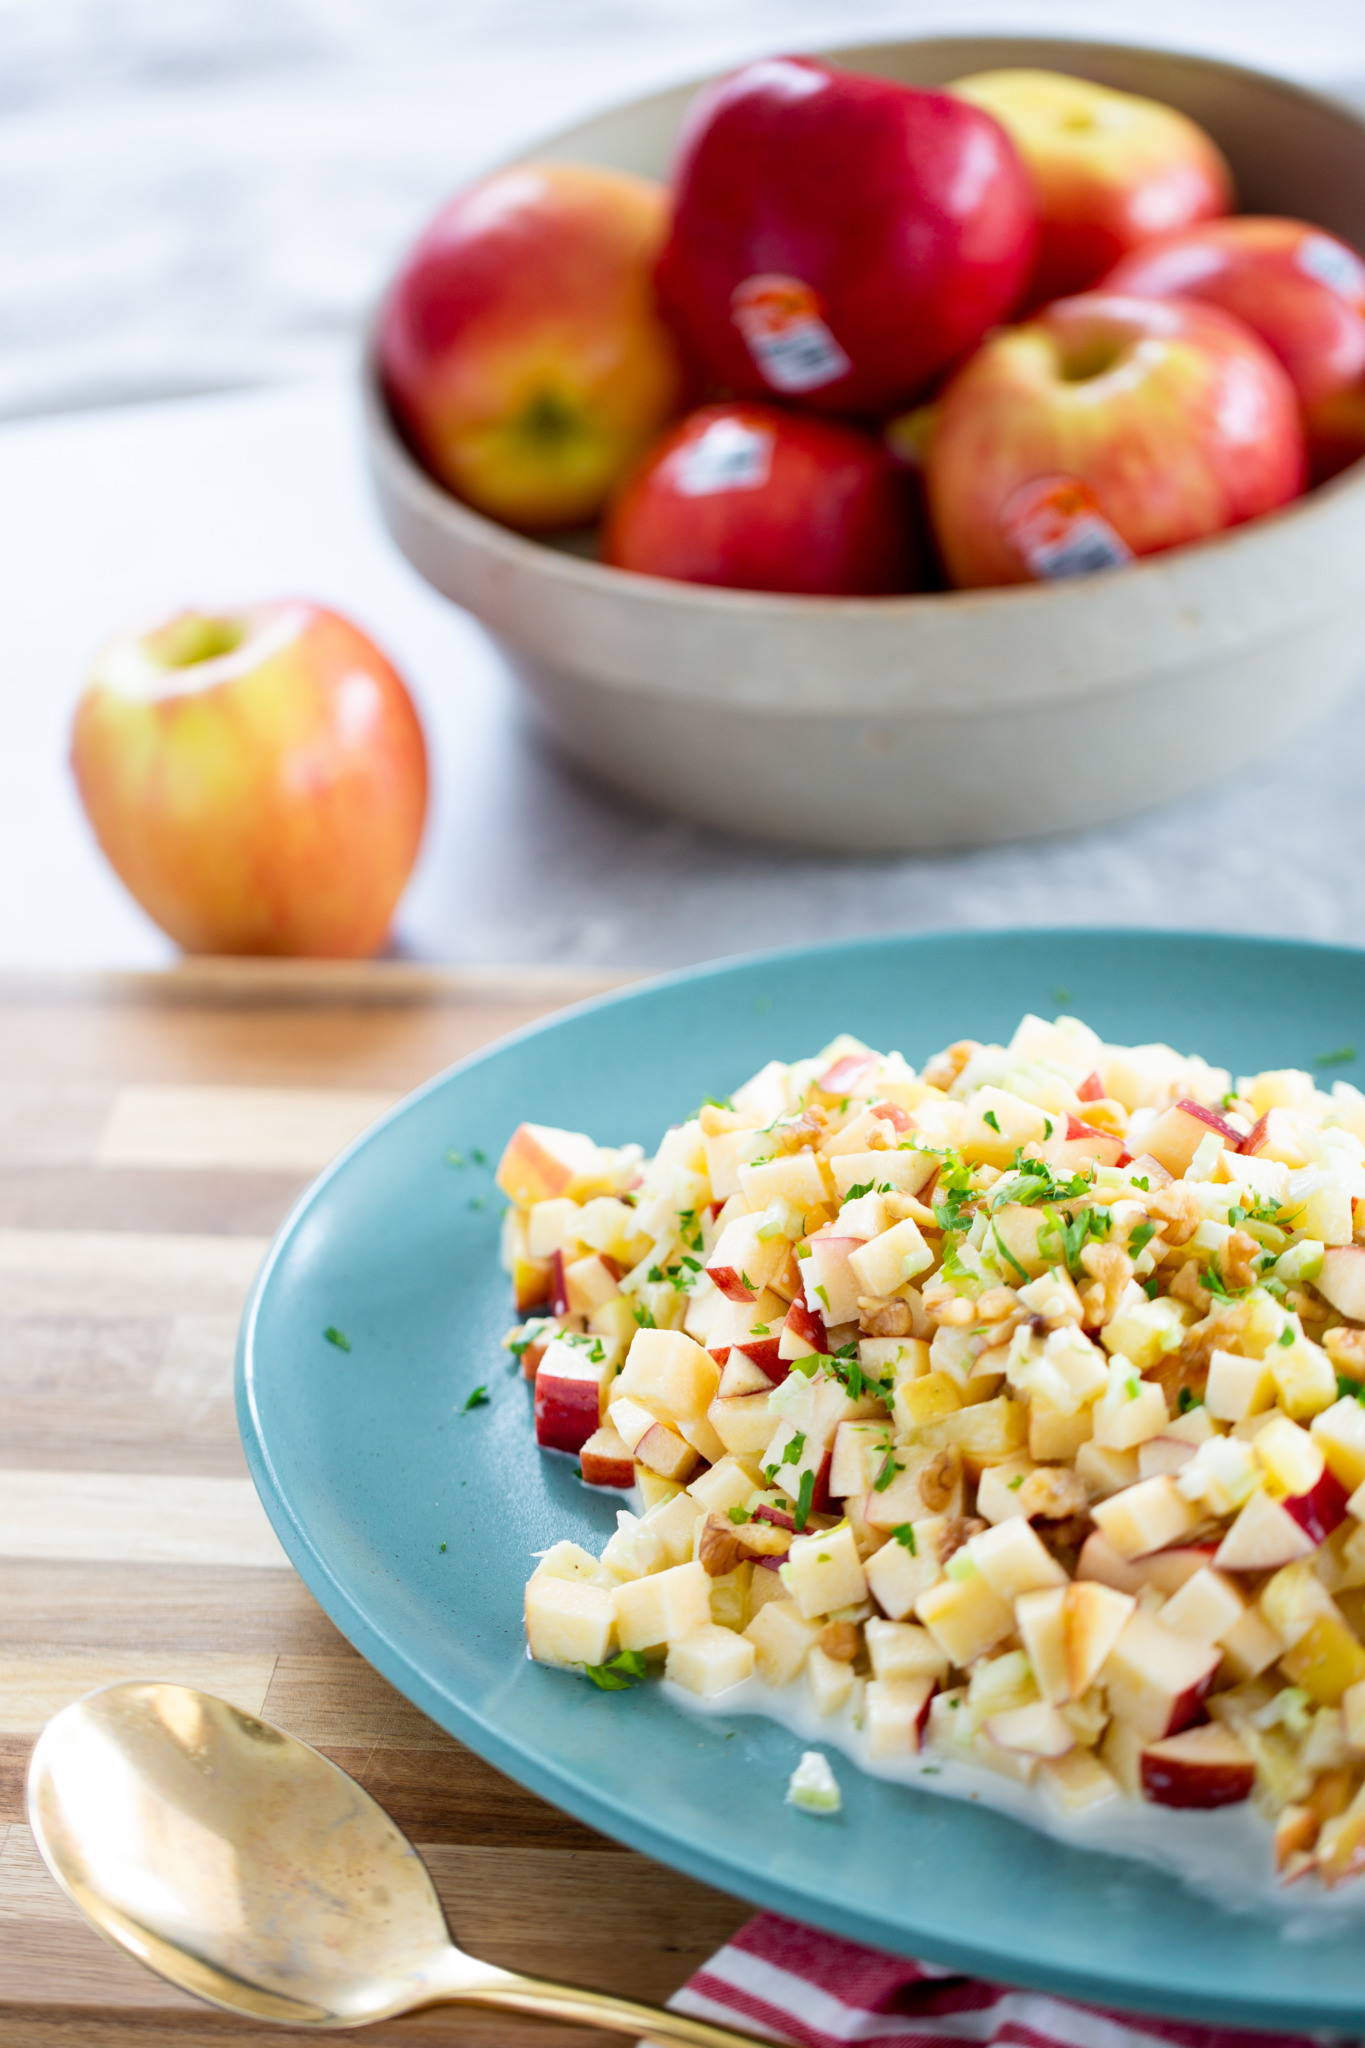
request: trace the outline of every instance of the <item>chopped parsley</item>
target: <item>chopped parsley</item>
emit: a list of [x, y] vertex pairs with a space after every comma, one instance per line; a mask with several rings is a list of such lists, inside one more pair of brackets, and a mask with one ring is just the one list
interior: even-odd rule
[[1021, 1472], [1008, 1482], [1008, 1490], [1015, 1492], [1019, 1491], [1023, 1485], [1025, 1476]]
[[893, 1448], [888, 1448], [881, 1467], [873, 1481], [873, 1490], [880, 1493], [886, 1491], [892, 1483], [900, 1469]]
[[1139, 1223], [1130, 1236], [1128, 1243], [1129, 1256], [1136, 1257], [1144, 1250], [1156, 1233], [1156, 1224], [1149, 1218]]
[[1292, 1327], [1287, 1326], [1280, 1334], [1277, 1340], [1278, 1345], [1285, 1348], [1292, 1346], [1295, 1341], [1296, 1334]]
[[638, 1328], [652, 1329], [657, 1327], [654, 1316], [647, 1306], [639, 1302], [634, 1302], [632, 1306], [632, 1314]]
[[445, 1553], [447, 1550], [447, 1544], [443, 1540], [438, 1547], [440, 1553]]
[[753, 1519], [749, 1509], [741, 1504], [731, 1505], [727, 1512], [729, 1520], [736, 1525], [742, 1525]]
[[1217, 1266], [1212, 1261], [1199, 1273], [1199, 1282], [1215, 1299], [1224, 1302], [1231, 1302], [1234, 1298]]
[[451, 1148], [446, 1151], [444, 1156], [446, 1164], [453, 1168], [463, 1168], [466, 1163], [464, 1156], [457, 1149]]
[[467, 1206], [472, 1211], [479, 1211], [486, 1207], [489, 1199], [487, 1194], [479, 1194], [470, 1198]]
[[1064, 1006], [1072, 1002], [1072, 993], [1068, 987], [1058, 986], [1053, 989], [1052, 993], [1054, 1002]]
[[907, 1522], [893, 1528], [891, 1532], [892, 1538], [909, 1552], [911, 1556], [917, 1555], [917, 1546], [913, 1525]]
[[983, 1122], [1000, 1136], [1000, 1127], [997, 1115], [993, 1110], [987, 1110], [983, 1116]]
[[487, 1161], [486, 1155], [482, 1149], [476, 1146], [471, 1148], [470, 1156], [474, 1163], [481, 1166], [486, 1165]]
[[1150, 1192], [1150, 1176], [1145, 1175], [1141, 1176], [1132, 1176], [1130, 1185], [1144, 1192]]
[[997, 1248], [1008, 1264], [1019, 1276], [1021, 1280], [1028, 1282], [1029, 1276], [1026, 1268], [1009, 1249], [1000, 1234], [998, 1225], [992, 1220], [991, 1229]]
[[329, 1325], [324, 1328], [323, 1334], [325, 1341], [344, 1353], [350, 1353], [352, 1349], [351, 1343], [345, 1332], [333, 1325]]
[[805, 1448], [806, 1438], [804, 1433], [797, 1432], [786, 1446], [780, 1463], [784, 1465], [789, 1464], [795, 1465], [799, 1463]]
[[1365, 1384], [1338, 1372], [1336, 1377], [1338, 1398], [1353, 1398], [1365, 1404]]
[[1354, 1063], [1357, 1057], [1357, 1052], [1355, 1046], [1345, 1046], [1314, 1056], [1314, 1065], [1318, 1067], [1335, 1067]]
[[637, 1650], [628, 1650], [621, 1653], [604, 1665], [596, 1666], [588, 1664], [583, 1665], [584, 1673], [596, 1687], [604, 1691], [626, 1689], [647, 1675], [647, 1667], [644, 1654]]
[[481, 1384], [475, 1387], [468, 1396], [461, 1412], [466, 1413], [481, 1406], [490, 1405], [490, 1398], [486, 1386]]
[[830, 1305], [827, 1291], [823, 1285], [817, 1285], [813, 1291], [817, 1294], [824, 1305], [826, 1310], [829, 1311]]
[[993, 1210], [1009, 1204], [1032, 1206], [1075, 1200], [1089, 1192], [1094, 1183], [1094, 1173], [1081, 1169], [1072, 1174], [1059, 1174], [1049, 1162], [1033, 1158], [1025, 1158], [1017, 1151], [1011, 1172], [993, 1187], [990, 1206]]
[[795, 1529], [799, 1533], [804, 1531], [809, 1520], [815, 1487], [815, 1472], [808, 1467], [802, 1474], [794, 1515]]
[[1039, 1254], [1050, 1262], [1064, 1263], [1073, 1278], [1079, 1278], [1084, 1272], [1081, 1255], [1089, 1241], [1106, 1239], [1113, 1223], [1109, 1209], [1088, 1205], [1069, 1218], [1053, 1207], [1047, 1207], [1038, 1239]]
[[1183, 1415], [1204, 1405], [1202, 1399], [1194, 1394], [1191, 1388], [1187, 1386], [1183, 1386], [1179, 1389], [1176, 1406], [1178, 1415]]

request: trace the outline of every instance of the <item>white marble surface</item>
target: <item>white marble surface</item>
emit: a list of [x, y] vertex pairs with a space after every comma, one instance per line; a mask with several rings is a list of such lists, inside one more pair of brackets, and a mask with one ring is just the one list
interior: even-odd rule
[[1217, 51], [1359, 92], [1365, 79], [1365, 11], [1356, 0], [1146, 0], [997, 0], [997, 5], [815, 4], [815, 0], [389, 0], [0, 0], [0, 416], [0, 846], [0, 963], [155, 963], [170, 950], [108, 875], [88, 837], [64, 765], [69, 714], [92, 651], [112, 629], [177, 607], [299, 590], [345, 606], [387, 644], [413, 683], [431, 735], [437, 791], [428, 843], [398, 924], [402, 950], [452, 960], [664, 965], [764, 945], [893, 927], [1106, 921], [1282, 931], [1365, 943], [1365, 866], [1359, 848], [1365, 700], [1357, 699], [1277, 760], [1165, 812], [1076, 839], [935, 859], [833, 860], [752, 848], [631, 810], [566, 774], [524, 735], [498, 661], [479, 630], [418, 584], [378, 530], [362, 481], [347, 375], [357, 317], [407, 236], [444, 191], [497, 152], [607, 100], [765, 48], [968, 25], [1136, 37]]

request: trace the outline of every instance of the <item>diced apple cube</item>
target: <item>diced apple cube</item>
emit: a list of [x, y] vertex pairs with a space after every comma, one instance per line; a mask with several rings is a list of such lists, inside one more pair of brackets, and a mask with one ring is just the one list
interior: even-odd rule
[[852, 1187], [870, 1183], [876, 1188], [910, 1196], [918, 1195], [940, 1165], [937, 1155], [930, 1151], [894, 1149], [842, 1152], [830, 1157], [828, 1163], [841, 1201], [845, 1200]]
[[571, 1541], [561, 1540], [549, 1548], [538, 1560], [533, 1576], [546, 1576], [573, 1579], [591, 1579], [597, 1571], [599, 1561], [579, 1545]]
[[1172, 1545], [1196, 1526], [1200, 1517], [1169, 1476], [1159, 1476], [1133, 1485], [1094, 1506], [1091, 1513], [1098, 1528], [1119, 1556], [1131, 1559]]
[[1255, 1764], [1250, 1752], [1231, 1729], [1213, 1722], [1157, 1741], [1142, 1750], [1139, 1769], [1143, 1796], [1153, 1803], [1175, 1808], [1210, 1809], [1244, 1801], [1251, 1795], [1255, 1780]]
[[637, 1462], [635, 1466], [636, 1483], [646, 1510], [661, 1504], [674, 1497], [683, 1489], [680, 1483], [666, 1479]]
[[1293, 1199], [1295, 1228], [1331, 1249], [1357, 1250], [1352, 1243], [1354, 1225], [1351, 1196], [1348, 1188], [1338, 1182], [1315, 1187], [1297, 1201]]
[[963, 1406], [962, 1390], [946, 1372], [931, 1370], [897, 1385], [892, 1402], [893, 1416], [898, 1431], [904, 1436], [943, 1416], [954, 1413]]
[[[786, 1597], [769, 1600], [753, 1617], [743, 1633], [755, 1648], [757, 1675], [767, 1683], [777, 1687], [788, 1684], [799, 1674], [820, 1634], [820, 1628], [803, 1616], [793, 1600]], [[759, 1570], [754, 1576], [760, 1581], [769, 1575]]]
[[1082, 1444], [1075, 1455], [1075, 1470], [1093, 1499], [1103, 1499], [1120, 1492], [1136, 1483], [1140, 1476], [1138, 1455], [1132, 1451], [1118, 1452], [1096, 1444], [1092, 1440]]
[[548, 1343], [536, 1372], [534, 1409], [536, 1441], [543, 1447], [578, 1453], [600, 1427], [615, 1374], [612, 1354], [602, 1342], [560, 1337]]
[[836, 1226], [835, 1230], [818, 1234], [807, 1241], [807, 1255], [799, 1260], [805, 1304], [828, 1325], [857, 1320], [859, 1298], [870, 1291], [851, 1268], [850, 1256], [867, 1241], [844, 1232]]
[[791, 1242], [781, 1233], [765, 1238], [759, 1235], [762, 1217], [746, 1213], [732, 1218], [726, 1223], [708, 1257], [705, 1270], [715, 1286], [729, 1299], [739, 1302], [756, 1299], [779, 1279], [791, 1255]]
[[693, 1480], [687, 1490], [707, 1511], [725, 1514], [732, 1507], [739, 1507], [746, 1503], [760, 1481], [756, 1481], [744, 1464], [732, 1455], [727, 1455]]
[[912, 1612], [919, 1597], [944, 1576], [935, 1547], [912, 1526], [909, 1532], [915, 1547], [908, 1547], [895, 1537], [880, 1547], [865, 1561], [864, 1569], [869, 1589], [884, 1613], [894, 1621], [901, 1621]]
[[1132, 1595], [1095, 1581], [1077, 1580], [1065, 1590], [1063, 1616], [1068, 1697], [1078, 1700], [1094, 1685], [1135, 1611], [1135, 1601]]
[[1334, 1404], [1337, 1396], [1336, 1372], [1331, 1359], [1321, 1346], [1304, 1336], [1296, 1335], [1291, 1345], [1275, 1344], [1267, 1354], [1282, 1408], [1295, 1420], [1309, 1420]]
[[1216, 1348], [1211, 1355], [1205, 1402], [1208, 1412], [1215, 1418], [1232, 1422], [1238, 1422], [1275, 1406], [1276, 1386], [1269, 1359], [1245, 1358]]
[[578, 1203], [564, 1196], [534, 1203], [526, 1214], [526, 1252], [533, 1260], [549, 1260], [558, 1252], [567, 1250], [574, 1254], [581, 1239], [579, 1233], [584, 1210]]
[[915, 1679], [875, 1678], [868, 1683], [864, 1697], [864, 1722], [869, 1758], [880, 1759], [918, 1753], [936, 1682], [931, 1676]]
[[1169, 1353], [1180, 1348], [1189, 1326], [1195, 1320], [1194, 1311], [1183, 1301], [1166, 1296], [1150, 1300], [1143, 1297], [1130, 1302], [1123, 1302], [1101, 1333], [1101, 1342], [1108, 1352], [1121, 1354], [1128, 1358], [1140, 1374], [1150, 1371]]
[[1122, 1795], [1120, 1787], [1113, 1776], [1090, 1750], [1077, 1747], [1057, 1759], [1044, 1760], [1039, 1766], [1035, 1780], [1050, 1796], [1061, 1811], [1073, 1815], [1090, 1810]]
[[1313, 1417], [1310, 1432], [1323, 1451], [1328, 1466], [1350, 1494], [1365, 1480], [1365, 1406], [1352, 1395], [1347, 1395]]
[[702, 1419], [717, 1394], [720, 1374], [715, 1361], [704, 1347], [678, 1330], [641, 1328], [636, 1332], [617, 1383], [617, 1393], [639, 1399], [666, 1422], [693, 1422]]
[[1330, 1246], [1324, 1253], [1321, 1271], [1315, 1285], [1326, 1301], [1342, 1315], [1354, 1322], [1365, 1323], [1365, 1245], [1347, 1244]]
[[699, 1460], [699, 1453], [676, 1430], [661, 1422], [657, 1422], [634, 1444], [633, 1455], [637, 1463], [680, 1486], [685, 1484], [695, 1470]]
[[1135, 1366], [1120, 1353], [1111, 1358], [1105, 1393], [1092, 1409], [1094, 1441], [1103, 1447], [1115, 1450], [1132, 1450], [1161, 1433], [1170, 1418], [1164, 1394], [1158, 1384], [1141, 1378]]
[[914, 1220], [908, 1217], [848, 1254], [848, 1264], [863, 1293], [870, 1296], [890, 1296], [934, 1264], [934, 1257]]
[[850, 1525], [846, 1521], [834, 1529], [793, 1538], [783, 1576], [788, 1590], [803, 1616], [810, 1618], [826, 1615], [838, 1608], [855, 1605], [867, 1596], [867, 1580]]
[[617, 1587], [614, 1592], [617, 1631], [623, 1649], [645, 1650], [673, 1641], [711, 1623], [709, 1579], [701, 1564], [692, 1560]]
[[581, 1447], [580, 1464], [585, 1484], [621, 1489], [634, 1485], [634, 1462], [631, 1453], [615, 1430], [608, 1424], [595, 1431]]
[[1225, 1632], [1221, 1640], [1223, 1655], [1222, 1671], [1236, 1680], [1245, 1681], [1259, 1675], [1277, 1661], [1283, 1646], [1278, 1637], [1254, 1606], [1248, 1606], [1237, 1622]]
[[591, 1252], [563, 1266], [563, 1286], [568, 1313], [586, 1318], [619, 1293], [618, 1272], [600, 1253]]
[[1272, 1570], [1312, 1554], [1316, 1544], [1281, 1505], [1262, 1490], [1251, 1494], [1218, 1548], [1214, 1561], [1216, 1568], [1222, 1571], [1253, 1571]]
[[758, 1154], [771, 1149], [771, 1139], [745, 1115], [722, 1111], [708, 1105], [700, 1124], [700, 1137], [706, 1173], [714, 1201], [725, 1201], [740, 1192], [740, 1168]]
[[1016, 1603], [1015, 1615], [1018, 1631], [1040, 1692], [1045, 1700], [1054, 1705], [1062, 1704], [1072, 1696], [1067, 1666], [1065, 1623], [1066, 1587], [1055, 1587], [1023, 1595]]
[[785, 1201], [804, 1213], [827, 1202], [829, 1192], [820, 1161], [811, 1150], [802, 1150], [741, 1165], [739, 1171], [740, 1187], [751, 1210], [758, 1215], [775, 1201]]
[[1344, 1691], [1341, 1702], [1344, 1735], [1347, 1745], [1357, 1756], [1365, 1754], [1365, 1680], [1353, 1684]]
[[1065, 1569], [1051, 1556], [1029, 1521], [1012, 1517], [972, 1537], [966, 1552], [999, 1598], [1012, 1604], [1020, 1595], [1067, 1584]]
[[514, 1133], [503, 1154], [495, 1176], [498, 1187], [518, 1206], [525, 1208], [542, 1201], [565, 1196], [581, 1200], [591, 1194], [611, 1191], [614, 1161], [587, 1135], [523, 1122]]
[[1340, 1615], [1319, 1615], [1280, 1658], [1281, 1668], [1291, 1684], [1301, 1687], [1318, 1706], [1338, 1706], [1347, 1690], [1365, 1680], [1365, 1649]]
[[728, 1400], [758, 1393], [766, 1393], [774, 1383], [764, 1368], [736, 1346], [732, 1346], [721, 1371], [717, 1397]]
[[1245, 1599], [1232, 1580], [1219, 1571], [1206, 1567], [1193, 1575], [1166, 1603], [1160, 1612], [1163, 1625], [1179, 1633], [1190, 1635], [1206, 1643], [1221, 1643], [1225, 1635], [1234, 1628], [1247, 1610]]
[[649, 1509], [642, 1522], [642, 1527], [656, 1534], [662, 1546], [665, 1563], [671, 1566], [686, 1563], [693, 1557], [698, 1526], [705, 1519], [706, 1509], [687, 1492], [681, 1490]]
[[779, 1421], [772, 1410], [768, 1392], [735, 1397], [719, 1397], [710, 1404], [707, 1416], [728, 1454], [735, 1456], [761, 1456], [767, 1449]]
[[884, 1461], [887, 1438], [886, 1424], [873, 1421], [844, 1421], [836, 1429], [828, 1487], [829, 1494], [836, 1499], [862, 1495], [867, 1492]]
[[1196, 1714], [1221, 1659], [1217, 1649], [1163, 1627], [1159, 1621], [1139, 1610], [1131, 1614], [1105, 1664], [1102, 1675], [1111, 1711], [1150, 1743], [1182, 1730]]
[[670, 1642], [665, 1665], [665, 1677], [702, 1698], [714, 1698], [753, 1677], [756, 1663], [754, 1644], [735, 1632], [709, 1622]]
[[1013, 1609], [998, 1595], [970, 1558], [960, 1551], [951, 1562], [955, 1568], [917, 1598], [914, 1610], [919, 1620], [927, 1627], [953, 1665], [965, 1667], [1005, 1638], [1013, 1630]]
[[628, 1510], [618, 1510], [616, 1530], [602, 1551], [601, 1566], [622, 1580], [643, 1578], [662, 1569], [667, 1562], [662, 1535]]
[[946, 1679], [950, 1668], [948, 1660], [940, 1646], [925, 1628], [908, 1623], [872, 1618], [865, 1625], [865, 1638], [874, 1676], [888, 1679], [923, 1678]]
[[966, 1103], [960, 1148], [968, 1162], [1009, 1168], [1018, 1149], [1031, 1143], [1041, 1143], [1049, 1134], [1050, 1120], [1041, 1108], [997, 1087], [989, 1085], [978, 1088]]
[[1186, 1098], [1159, 1116], [1146, 1135], [1143, 1148], [1177, 1179], [1185, 1174], [1201, 1144], [1212, 1134], [1229, 1150], [1237, 1151], [1242, 1143], [1241, 1135], [1217, 1113]]
[[1252, 1446], [1255, 1458], [1277, 1488], [1286, 1496], [1309, 1495], [1323, 1475], [1326, 1461], [1321, 1445], [1303, 1428], [1284, 1415], [1275, 1415], [1257, 1435]]
[[850, 1662], [830, 1657], [817, 1642], [808, 1653], [805, 1669], [812, 1703], [816, 1711], [822, 1718], [840, 1712], [852, 1697], [856, 1682], [854, 1667]]
[[604, 1664], [614, 1650], [617, 1632], [616, 1593], [581, 1579], [536, 1573], [528, 1582], [525, 1594], [525, 1623], [529, 1648], [534, 1661], [564, 1667]]
[[1013, 1277], [1017, 1279], [1019, 1267], [1032, 1278], [1038, 1278], [1049, 1269], [1049, 1256], [1039, 1248], [1039, 1239], [1046, 1220], [1040, 1209], [1022, 1204], [1006, 1204], [992, 1214], [991, 1234], [994, 1247]]
[[1001, 1748], [1040, 1758], [1059, 1758], [1075, 1747], [1075, 1735], [1065, 1719], [1044, 1699], [988, 1717], [983, 1726], [988, 1739]]
[[986, 1466], [1008, 1460], [1024, 1448], [1027, 1438], [1027, 1410], [1025, 1404], [1001, 1395], [988, 1401], [976, 1403], [921, 1428], [917, 1433], [921, 1445], [936, 1448], [955, 1447], [960, 1450], [969, 1471], [977, 1477]]

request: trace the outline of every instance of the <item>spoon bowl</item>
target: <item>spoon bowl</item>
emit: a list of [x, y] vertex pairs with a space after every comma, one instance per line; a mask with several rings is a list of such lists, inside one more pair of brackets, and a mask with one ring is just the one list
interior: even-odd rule
[[342, 1770], [303, 1742], [211, 1695], [167, 1683], [131, 1682], [100, 1689], [67, 1707], [45, 1728], [33, 1753], [27, 1787], [28, 1814], [41, 1854], [63, 1891], [106, 1939], [187, 1992], [239, 2015], [307, 2028], [349, 2029], [441, 2001], [498, 2006], [705, 2048], [737, 2048], [751, 2037], [604, 1995], [548, 1984], [477, 1961], [452, 1944], [441, 1904], [420, 1855], [379, 1804]]

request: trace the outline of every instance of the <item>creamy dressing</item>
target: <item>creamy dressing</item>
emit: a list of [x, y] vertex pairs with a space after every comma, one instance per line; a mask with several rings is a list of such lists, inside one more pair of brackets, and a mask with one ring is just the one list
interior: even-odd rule
[[1210, 1811], [1175, 1810], [1118, 1796], [1087, 1812], [1067, 1814], [1041, 1789], [1032, 1789], [981, 1766], [955, 1760], [938, 1749], [894, 1760], [868, 1758], [866, 1734], [854, 1724], [852, 1704], [829, 1716], [818, 1715], [803, 1684], [775, 1688], [754, 1677], [709, 1702], [665, 1679], [661, 1688], [674, 1706], [709, 1717], [758, 1716], [773, 1720], [811, 1744], [839, 1750], [863, 1772], [925, 1792], [985, 1804], [1073, 1848], [1135, 1858], [1172, 1873], [1190, 1889], [1231, 1910], [1273, 1917], [1283, 1940], [1307, 1940], [1337, 1932], [1345, 1919], [1365, 1919], [1365, 1878], [1328, 1892], [1312, 1875], [1291, 1888], [1280, 1885], [1274, 1871], [1270, 1827], [1251, 1802]]

